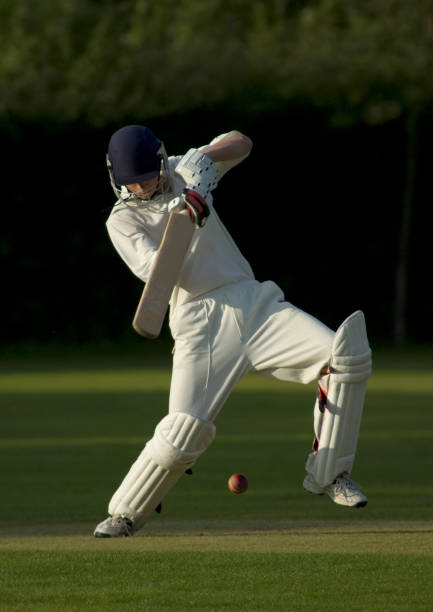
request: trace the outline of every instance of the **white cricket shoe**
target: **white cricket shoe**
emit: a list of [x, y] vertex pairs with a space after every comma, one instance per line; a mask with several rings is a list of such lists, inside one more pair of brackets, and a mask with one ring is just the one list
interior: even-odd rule
[[366, 506], [368, 502], [368, 498], [362, 491], [359, 484], [351, 480], [347, 472], [343, 472], [329, 485], [322, 487], [315, 481], [313, 475], [308, 472], [303, 482], [303, 487], [311, 493], [319, 495], [327, 494], [335, 504], [351, 507], [362, 507]]
[[110, 517], [110, 516], [106, 519], [98, 524], [94, 532], [94, 536], [101, 538], [124, 537], [131, 536], [135, 533], [131, 522], [128, 518], [121, 516]]

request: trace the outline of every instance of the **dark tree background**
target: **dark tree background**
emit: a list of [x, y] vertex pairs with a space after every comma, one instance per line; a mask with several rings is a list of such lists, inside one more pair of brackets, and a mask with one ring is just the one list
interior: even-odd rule
[[216, 134], [238, 128], [255, 141], [251, 157], [223, 180], [215, 194], [215, 205], [260, 280], [271, 278], [281, 285], [288, 299], [334, 328], [358, 307], [367, 314], [369, 335], [378, 341], [433, 341], [430, 319], [431, 212], [430, 143], [432, 134], [433, 0], [420, 0], [411, 4], [398, 0], [356, 1], [340, 0], [290, 1], [180, 0], [142, 1], [86, 0], [30, 3], [0, 1], [0, 135], [2, 146], [2, 218], [0, 244], [3, 280], [2, 335], [3, 343], [117, 341], [132, 338], [131, 320], [142, 286], [118, 257], [106, 236], [105, 221], [113, 202], [104, 162], [108, 139], [114, 130], [127, 123], [146, 123], [163, 139], [170, 154], [209, 142]]

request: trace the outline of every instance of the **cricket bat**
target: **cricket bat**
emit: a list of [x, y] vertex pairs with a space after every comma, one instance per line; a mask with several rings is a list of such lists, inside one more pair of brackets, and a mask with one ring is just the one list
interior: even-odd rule
[[186, 212], [171, 212], [162, 240], [151, 269], [150, 274], [143, 291], [132, 323], [134, 329], [138, 334], [153, 340], [159, 336], [165, 318], [172, 292], [178, 279], [188, 249], [194, 232], [194, 226]]

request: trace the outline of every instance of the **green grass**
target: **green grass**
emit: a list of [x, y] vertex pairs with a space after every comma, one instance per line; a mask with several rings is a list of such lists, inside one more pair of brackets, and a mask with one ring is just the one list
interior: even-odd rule
[[[433, 561], [415, 555], [402, 557], [384, 554], [373, 555], [348, 554], [343, 556], [334, 554], [249, 553], [205, 552], [120, 552], [15, 552], [7, 554], [3, 577], [3, 610], [13, 610], [16, 603], [31, 610], [64, 609], [77, 611], [89, 608], [100, 610], [311, 610], [312, 606], [319, 610], [426, 610], [426, 593], [417, 586], [422, 582], [425, 591], [433, 587]], [[354, 601], [354, 584], [359, 598]], [[17, 597], [17, 588], [22, 593]]]
[[[369, 505], [360, 511], [334, 506], [328, 498], [309, 495], [302, 490], [303, 464], [310, 447], [314, 385], [302, 386], [281, 383], [253, 375], [241, 382], [216, 420], [217, 439], [196, 465], [193, 476], [184, 476], [163, 503], [163, 513], [155, 518], [134, 538], [106, 542], [91, 538], [92, 526], [106, 516], [107, 501], [167, 408], [169, 375], [168, 367], [149, 368], [149, 358], [142, 365], [134, 354], [132, 358], [92, 357], [15, 359], [0, 368], [0, 482], [4, 500], [0, 507], [0, 610], [272, 610], [431, 610], [433, 533], [433, 453], [433, 352], [425, 349], [378, 354], [369, 387], [354, 473], [369, 495]], [[245, 472], [250, 482], [247, 494], [235, 496], [228, 492], [226, 482], [232, 472]]]

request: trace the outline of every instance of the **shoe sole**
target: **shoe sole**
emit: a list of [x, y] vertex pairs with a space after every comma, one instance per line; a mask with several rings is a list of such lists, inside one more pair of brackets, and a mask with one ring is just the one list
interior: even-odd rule
[[94, 537], [101, 538], [113, 538], [130, 537], [130, 534], [122, 534], [114, 536], [98, 532], [99, 533], [94, 533]]
[[[340, 504], [336, 502], [328, 495], [331, 501], [337, 505], [339, 505], [348, 508], [360, 508], [364, 507], [368, 504], [368, 500], [358, 502], [357, 504], [351, 505]], [[312, 490], [311, 490], [304, 485], [303, 486], [304, 490], [311, 494], [322, 496], [326, 493], [322, 491]]]
[[361, 501], [357, 503], [352, 505], [344, 504], [339, 503], [332, 499], [332, 497], [328, 496], [331, 501], [337, 505], [340, 506], [347, 508], [361, 508], [366, 506], [368, 502], [369, 501]]
[[364, 501], [362, 501], [357, 504], [354, 506], [351, 507], [360, 508], [364, 507], [368, 504], [368, 500]]

